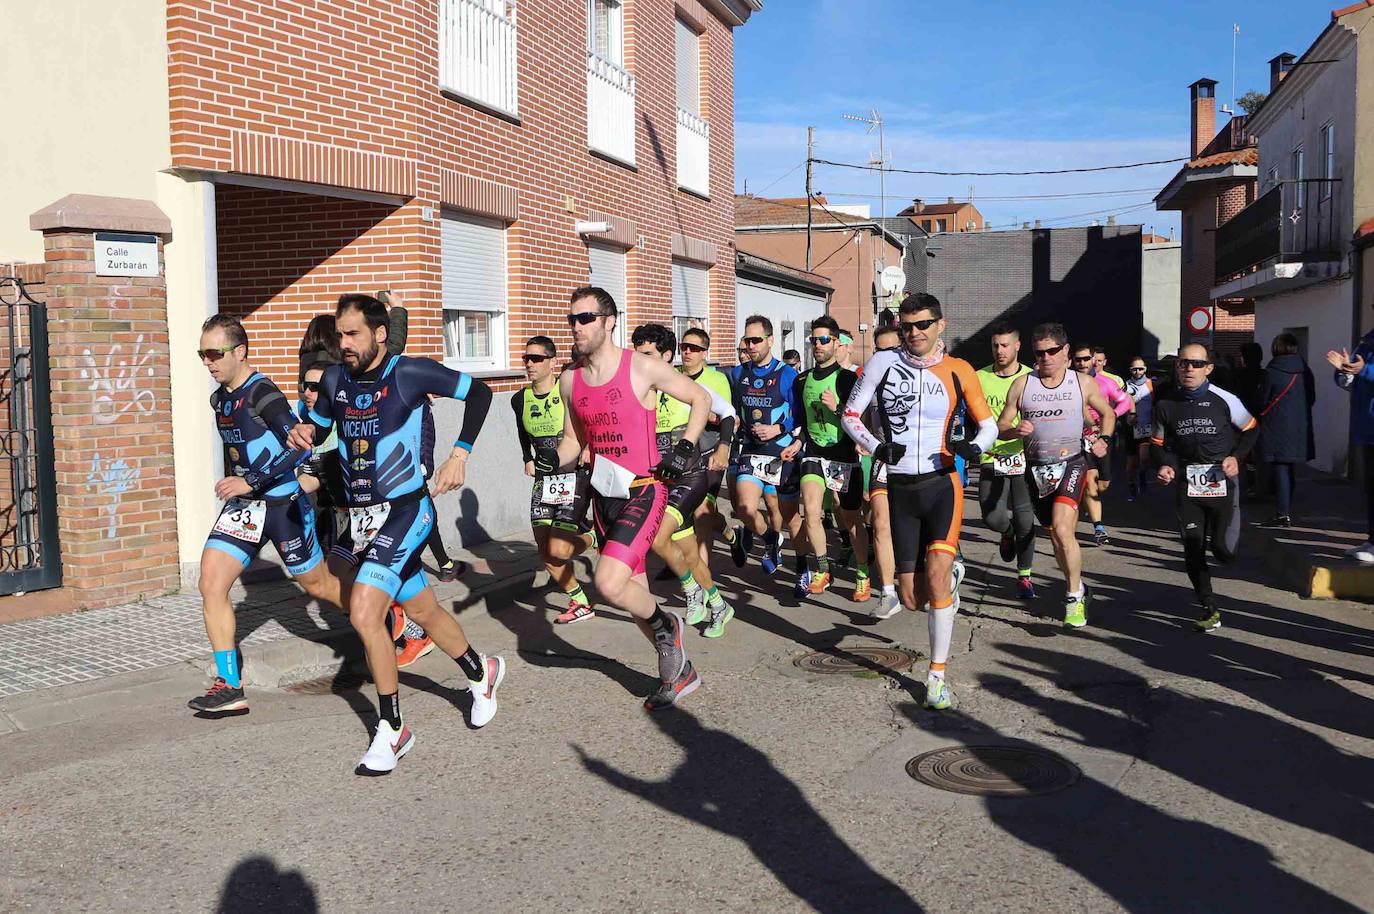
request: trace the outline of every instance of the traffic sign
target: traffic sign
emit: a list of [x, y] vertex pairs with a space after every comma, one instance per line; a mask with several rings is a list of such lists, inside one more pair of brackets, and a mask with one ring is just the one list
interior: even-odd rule
[[1194, 332], [1200, 334], [1209, 332], [1213, 321], [1211, 308], [1206, 306], [1199, 306], [1190, 309], [1188, 316], [1188, 326]]

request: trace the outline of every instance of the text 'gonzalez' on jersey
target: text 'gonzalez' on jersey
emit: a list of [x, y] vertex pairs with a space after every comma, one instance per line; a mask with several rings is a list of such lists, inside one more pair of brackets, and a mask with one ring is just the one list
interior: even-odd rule
[[[901, 350], [877, 352], [868, 362], [845, 407], [843, 425], [852, 438], [872, 453], [884, 440], [905, 445], [906, 450], [900, 462], [890, 468], [890, 472], [917, 475], [954, 467], [954, 458], [949, 446], [950, 429], [963, 403], [967, 408], [968, 420], [980, 425], [992, 417], [972, 366], [963, 359], [946, 356], [930, 367], [922, 368], [912, 363]], [[883, 432], [883, 439], [876, 438], [862, 423], [861, 417], [870, 404], [874, 405], [878, 423]]]
[[362, 506], [397, 498], [420, 489], [425, 483], [421, 462], [423, 404], [428, 395], [465, 399], [473, 381], [468, 375], [445, 367], [430, 359], [389, 355], [378, 369], [355, 378], [342, 364], [329, 367], [323, 376], [315, 409], [310, 414], [311, 421], [322, 427], [333, 423], [337, 430], [340, 459], [351, 505]]
[[[794, 385], [798, 376], [794, 368], [777, 359], [771, 359], [764, 366], [757, 366], [751, 362], [734, 366], [730, 371], [733, 393], [733, 401], [738, 417], [738, 437], [741, 442], [743, 453], [760, 455], [777, 456], [794, 442], [797, 418], [800, 407], [793, 399]], [[753, 428], [757, 424], [782, 426], [782, 435], [763, 442], [755, 436]]]
[[231, 392], [222, 386], [212, 393], [210, 403], [215, 413], [217, 429], [225, 446], [226, 463], [231, 473], [244, 479], [253, 488], [255, 497], [278, 497], [292, 494], [300, 488], [293, 469], [309, 457], [309, 452], [291, 450], [286, 443], [296, 419], [285, 397], [270, 379], [255, 371], [239, 388]]

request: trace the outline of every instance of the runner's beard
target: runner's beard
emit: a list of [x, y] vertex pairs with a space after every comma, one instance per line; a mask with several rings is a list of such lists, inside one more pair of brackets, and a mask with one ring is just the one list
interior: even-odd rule
[[[356, 363], [348, 365], [350, 374], [357, 377], [365, 373], [372, 364], [376, 357], [380, 348], [374, 339], [368, 349], [358, 352]], [[345, 350], [345, 363], [349, 353]]]

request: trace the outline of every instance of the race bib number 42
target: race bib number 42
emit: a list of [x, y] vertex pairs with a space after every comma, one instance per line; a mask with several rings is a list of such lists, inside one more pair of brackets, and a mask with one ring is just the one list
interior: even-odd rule
[[1018, 451], [1011, 454], [992, 454], [992, 460], [994, 475], [1001, 476], [1024, 475], [1026, 465], [1024, 451]]
[[233, 498], [225, 504], [214, 527], [214, 531], [229, 536], [254, 544], [261, 542], [264, 529], [266, 505], [265, 501]]
[[391, 505], [389, 501], [374, 505], [350, 508], [350, 530], [354, 553], [360, 554], [367, 549], [389, 516]]
[[1031, 473], [1036, 485], [1039, 496], [1043, 498], [1047, 497], [1055, 491], [1063, 479], [1067, 465], [1065, 461], [1041, 466], [1035, 466], [1031, 468]]
[[541, 504], [559, 506], [570, 506], [574, 504], [576, 496], [576, 473], [561, 474], [542, 477], [540, 499]]
[[780, 458], [761, 455], [748, 455], [748, 475], [754, 476], [766, 484], [771, 485], [778, 485], [782, 472], [782, 462]]
[[1219, 464], [1194, 464], [1186, 467], [1187, 496], [1197, 498], [1225, 497], [1227, 493], [1226, 478]]

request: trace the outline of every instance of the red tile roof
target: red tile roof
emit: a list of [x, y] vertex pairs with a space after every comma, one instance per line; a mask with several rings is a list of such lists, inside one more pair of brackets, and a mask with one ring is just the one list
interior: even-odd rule
[[899, 212], [898, 216], [921, 217], [939, 215], [948, 215], [957, 213], [962, 209], [971, 205], [967, 202], [958, 202], [954, 203], [934, 204], [926, 204], [919, 213], [915, 212], [914, 206], [908, 206]]
[[1242, 149], [1226, 151], [1190, 160], [1184, 167], [1188, 169], [1199, 169], [1225, 165], [1257, 165], [1259, 161], [1259, 155], [1257, 147], [1250, 146]]
[[[735, 226], [740, 227], [769, 226], [791, 226], [804, 225], [807, 220], [807, 208], [805, 198], [785, 198], [771, 199], [748, 195], [737, 195], [735, 199]], [[818, 196], [812, 210], [812, 223], [827, 225], [847, 225], [872, 224], [873, 220], [840, 213], [833, 214], [822, 207], [828, 202], [822, 197]]]
[[1339, 19], [1346, 15], [1374, 6], [1374, 0], [1360, 0], [1362, 1], [1339, 9], [1333, 10], [1331, 15], [1333, 20]]

